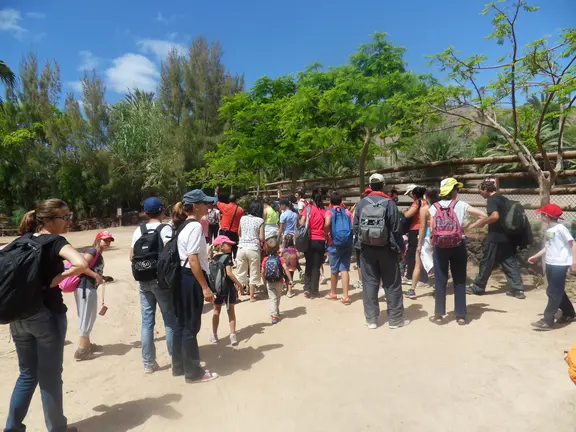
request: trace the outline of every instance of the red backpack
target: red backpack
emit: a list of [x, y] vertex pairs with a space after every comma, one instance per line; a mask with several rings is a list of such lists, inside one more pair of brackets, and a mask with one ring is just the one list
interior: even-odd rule
[[453, 248], [461, 245], [463, 240], [463, 230], [454, 209], [458, 201], [454, 199], [447, 208], [441, 207], [439, 203], [435, 203], [433, 207], [437, 210], [431, 221], [431, 240], [433, 246], [441, 248]]

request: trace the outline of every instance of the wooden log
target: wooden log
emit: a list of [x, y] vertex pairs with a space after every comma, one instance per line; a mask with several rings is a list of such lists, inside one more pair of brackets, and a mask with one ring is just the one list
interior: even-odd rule
[[[383, 174], [427, 169], [431, 168], [454, 165], [456, 166], [469, 165], [483, 165], [497, 163], [514, 163], [520, 161], [516, 155], [511, 155], [507, 156], [500, 156], [450, 160], [442, 161], [438, 161], [426, 164], [419, 164], [388, 168], [367, 172], [366, 175], [370, 175], [374, 173], [379, 173]], [[321, 181], [325, 182], [338, 180], [358, 178], [358, 174], [325, 178], [319, 179], [309, 179], [297, 180], [297, 182], [302, 184]], [[576, 151], [568, 151], [564, 153], [564, 160], [576, 159]], [[291, 183], [291, 180], [285, 180], [267, 184], [267, 186], [276, 186], [284, 184]], [[554, 160], [558, 158], [558, 153], [548, 153], [548, 158]], [[538, 154], [534, 156], [537, 160], [541, 160], [542, 156]]]

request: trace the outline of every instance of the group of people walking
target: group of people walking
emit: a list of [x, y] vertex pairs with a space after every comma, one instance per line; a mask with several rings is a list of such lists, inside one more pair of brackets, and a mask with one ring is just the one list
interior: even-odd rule
[[[320, 190], [313, 191], [308, 201], [303, 190], [298, 190], [294, 200], [253, 200], [245, 212], [231, 195], [227, 202], [198, 190], [189, 191], [173, 208], [171, 223], [163, 223], [164, 206], [157, 197], [147, 198], [142, 205], [148, 219], [133, 232], [129, 258], [134, 278], [138, 283], [142, 317], [142, 359], [145, 374], [154, 373], [158, 368], [154, 339], [155, 314], [158, 305], [166, 328], [166, 344], [172, 360], [172, 374], [188, 383], [213, 381], [219, 375], [201, 365], [198, 339], [204, 302], [214, 302], [210, 342], [217, 342], [220, 317], [224, 304], [228, 315], [231, 345], [237, 345], [235, 304], [246, 294], [251, 302], [259, 301], [257, 290], [264, 283], [268, 294], [271, 323], [276, 324], [281, 320], [280, 303], [283, 293], [294, 297], [294, 277], [302, 254], [305, 260], [304, 297], [311, 299], [318, 297], [321, 273], [327, 256], [330, 267], [330, 290], [324, 298], [349, 305], [351, 255], [356, 252], [366, 327], [376, 330], [380, 314], [379, 293], [382, 287], [386, 298], [389, 329], [398, 329], [411, 323], [404, 313], [403, 283], [410, 285], [406, 297], [415, 298], [419, 284], [434, 276], [435, 310], [429, 321], [443, 325], [446, 314], [446, 289], [450, 271], [454, 285], [455, 313], [457, 324], [467, 324], [466, 294], [482, 295], [495, 265], [501, 265], [508, 280], [510, 297], [526, 298], [515, 251], [532, 241], [522, 208], [497, 193], [496, 185], [487, 181], [479, 185], [480, 194], [487, 199], [487, 214], [459, 199], [458, 194], [463, 185], [454, 178], [443, 179], [438, 189], [410, 185], [405, 193], [414, 201], [404, 213], [399, 212], [396, 199], [385, 192], [385, 178], [374, 173], [361, 200], [349, 212], [337, 191], [330, 194], [328, 207]], [[0, 302], [0, 322], [9, 323], [21, 370], [12, 395], [5, 431], [25, 431], [24, 421], [35, 389], [40, 386], [47, 430], [54, 431], [75, 431], [64, 416], [62, 398], [62, 370], [67, 321], [62, 291], [73, 292], [77, 304], [80, 339], [74, 356], [77, 361], [91, 360], [101, 348], [89, 339], [98, 311], [98, 289], [103, 283], [104, 253], [115, 239], [107, 230], [97, 234], [92, 248], [81, 255], [64, 238], [72, 219], [66, 202], [52, 198], [25, 215], [20, 226], [21, 236], [0, 252], [0, 268], [7, 276], [0, 285], [3, 296]], [[543, 318], [531, 324], [538, 330], [548, 330], [575, 319], [576, 313], [564, 290], [567, 270], [576, 271], [576, 245], [569, 230], [559, 222], [563, 211], [552, 203], [538, 210], [547, 226], [546, 244], [529, 260], [532, 264], [545, 255], [548, 301]], [[471, 285], [466, 287], [467, 269], [466, 230], [489, 226], [479, 273]], [[338, 299], [337, 286], [341, 279], [343, 295]], [[467, 216], [477, 220], [467, 227]], [[563, 313], [556, 321], [557, 309]], [[107, 311], [102, 303], [101, 316]]]

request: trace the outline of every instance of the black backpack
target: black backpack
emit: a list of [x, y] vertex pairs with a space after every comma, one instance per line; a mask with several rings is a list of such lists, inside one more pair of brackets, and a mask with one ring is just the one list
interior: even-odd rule
[[219, 296], [224, 297], [228, 297], [230, 289], [230, 285], [227, 279], [226, 267], [224, 263], [227, 258], [226, 254], [222, 254], [212, 261], [209, 268], [210, 272], [209, 277], [209, 281], [210, 287], [213, 292]]
[[140, 225], [141, 237], [135, 242], [132, 264], [132, 270], [133, 276], [136, 281], [149, 281], [157, 279], [158, 273], [157, 274], [158, 257], [164, 246], [160, 233], [167, 225], [162, 223], [154, 229], [147, 229], [145, 224]]
[[192, 222], [200, 223], [193, 219], [188, 219], [183, 223], [170, 240], [159, 253], [157, 265], [157, 273], [158, 285], [161, 290], [173, 291], [179, 289], [181, 278], [181, 263], [178, 248], [178, 236], [185, 226]]
[[519, 202], [505, 198], [505, 213], [500, 220], [501, 225], [505, 233], [509, 235], [514, 236], [521, 234], [526, 228], [529, 225], [525, 210]]
[[49, 235], [38, 237], [33, 237], [32, 233], [26, 233], [0, 251], [0, 324], [7, 324], [13, 321], [30, 317], [37, 311], [42, 304], [42, 293], [43, 287], [39, 272], [42, 253], [42, 247], [56, 240], [59, 236]]

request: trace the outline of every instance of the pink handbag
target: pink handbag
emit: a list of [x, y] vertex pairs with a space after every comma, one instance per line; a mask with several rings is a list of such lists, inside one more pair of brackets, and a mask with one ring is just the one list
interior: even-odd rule
[[[77, 289], [81, 279], [82, 273], [78, 275], [70, 276], [64, 279], [59, 285], [60, 289], [65, 293], [72, 293]], [[95, 256], [89, 266], [90, 269], [96, 262], [100, 255], [100, 252], [97, 252]], [[67, 269], [71, 267], [70, 263], [67, 260], [65, 263], [65, 268]]]

